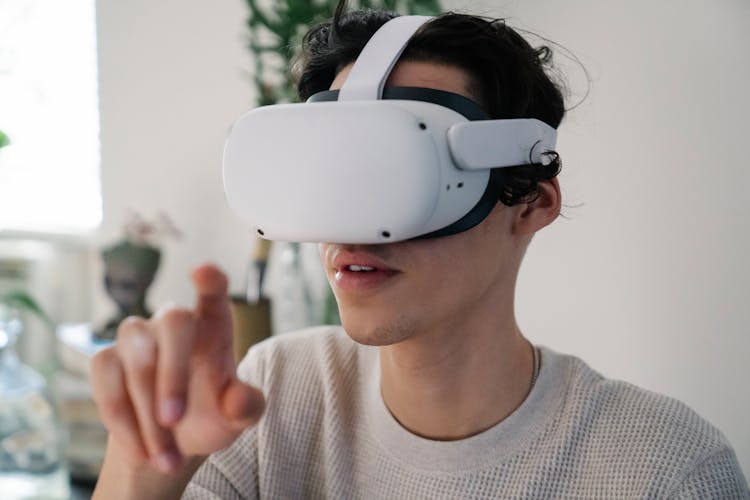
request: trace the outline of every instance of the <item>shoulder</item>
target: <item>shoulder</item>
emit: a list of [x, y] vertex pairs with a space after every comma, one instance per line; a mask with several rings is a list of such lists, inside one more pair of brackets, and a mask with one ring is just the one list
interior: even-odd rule
[[562, 357], [567, 368], [567, 385], [559, 423], [560, 431], [575, 436], [576, 445], [586, 449], [593, 460], [603, 460], [611, 466], [620, 467], [622, 471], [648, 471], [650, 476], [662, 478], [666, 491], [674, 491], [692, 477], [706, 473], [706, 468], [720, 460], [724, 467], [732, 468], [736, 476], [742, 477], [734, 452], [722, 432], [685, 404], [676, 399], [639, 387], [627, 382], [607, 378], [576, 357], [550, 353]]
[[720, 431], [688, 406], [677, 399], [645, 389], [624, 381], [607, 378], [577, 358], [571, 357], [570, 382], [568, 397], [570, 405], [578, 407], [588, 418], [593, 419], [592, 424], [640, 442], [650, 442], [655, 446], [671, 444], [668, 448], [677, 448], [688, 454], [699, 453], [703, 450], [713, 450], [728, 446], [728, 442]]

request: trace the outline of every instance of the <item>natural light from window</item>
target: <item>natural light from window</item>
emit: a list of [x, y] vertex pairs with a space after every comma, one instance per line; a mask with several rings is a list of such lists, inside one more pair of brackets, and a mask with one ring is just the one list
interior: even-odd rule
[[10, 138], [10, 145], [0, 149], [0, 231], [10, 230], [52, 233], [86, 233], [98, 227], [102, 217], [99, 141], [95, 0], [0, 0], [0, 130]]

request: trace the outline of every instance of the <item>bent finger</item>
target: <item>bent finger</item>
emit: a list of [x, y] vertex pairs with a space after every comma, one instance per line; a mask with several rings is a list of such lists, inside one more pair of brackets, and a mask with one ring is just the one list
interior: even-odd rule
[[140, 431], [133, 406], [126, 389], [123, 367], [114, 347], [110, 347], [99, 352], [92, 358], [92, 385], [94, 398], [103, 423], [112, 437], [133, 463], [138, 463], [146, 461], [148, 456]]
[[155, 409], [155, 385], [157, 356], [158, 348], [152, 325], [147, 321], [139, 318], [130, 320], [120, 326], [117, 343], [125, 374], [125, 383], [135, 410], [136, 417], [147, 452], [156, 467], [167, 472], [173, 470], [179, 463], [181, 458], [175, 444], [171, 431], [159, 424]]
[[190, 310], [173, 307], [166, 307], [156, 313], [153, 320], [158, 341], [158, 357], [156, 377], [157, 403], [157, 410], [161, 424], [168, 426], [174, 425], [182, 417], [187, 406], [187, 397], [191, 356], [194, 346], [196, 327], [196, 321], [194, 313]]

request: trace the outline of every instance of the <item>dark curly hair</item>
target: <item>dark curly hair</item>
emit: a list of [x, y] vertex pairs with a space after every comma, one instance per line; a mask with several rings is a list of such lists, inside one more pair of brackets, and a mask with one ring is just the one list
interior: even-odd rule
[[[547, 70], [551, 67], [552, 51], [547, 45], [534, 48], [502, 19], [492, 19], [448, 12], [429, 21], [416, 32], [399, 60], [433, 62], [452, 65], [463, 69], [470, 76], [472, 97], [491, 119], [536, 118], [557, 129], [565, 113], [563, 93], [560, 85], [554, 82]], [[302, 49], [292, 69], [300, 100], [304, 101], [315, 93], [328, 89], [338, 72], [356, 59], [371, 36], [387, 21], [398, 15], [392, 12], [365, 10], [346, 12], [346, 1], [339, 2], [334, 19], [319, 24], [308, 31], [303, 40]], [[532, 164], [493, 170], [490, 181], [496, 189], [499, 201], [509, 206], [534, 200], [538, 194], [538, 182], [556, 177], [560, 170], [561, 162], [557, 153], [550, 153], [547, 164]]]

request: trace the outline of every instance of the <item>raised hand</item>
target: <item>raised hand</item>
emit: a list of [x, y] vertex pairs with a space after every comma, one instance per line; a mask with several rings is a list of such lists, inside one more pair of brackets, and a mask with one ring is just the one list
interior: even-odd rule
[[147, 470], [167, 474], [179, 472], [188, 458], [203, 457], [228, 445], [246, 428], [256, 423], [263, 411], [264, 401], [261, 392], [237, 379], [232, 351], [232, 327], [226, 276], [214, 266], [205, 265], [193, 270], [192, 279], [198, 298], [194, 310], [169, 306], [161, 308], [151, 319], [129, 318], [119, 326], [116, 344], [98, 353], [93, 359], [92, 372], [94, 395], [104, 423], [110, 432], [105, 469], [119, 462], [131, 472]]

